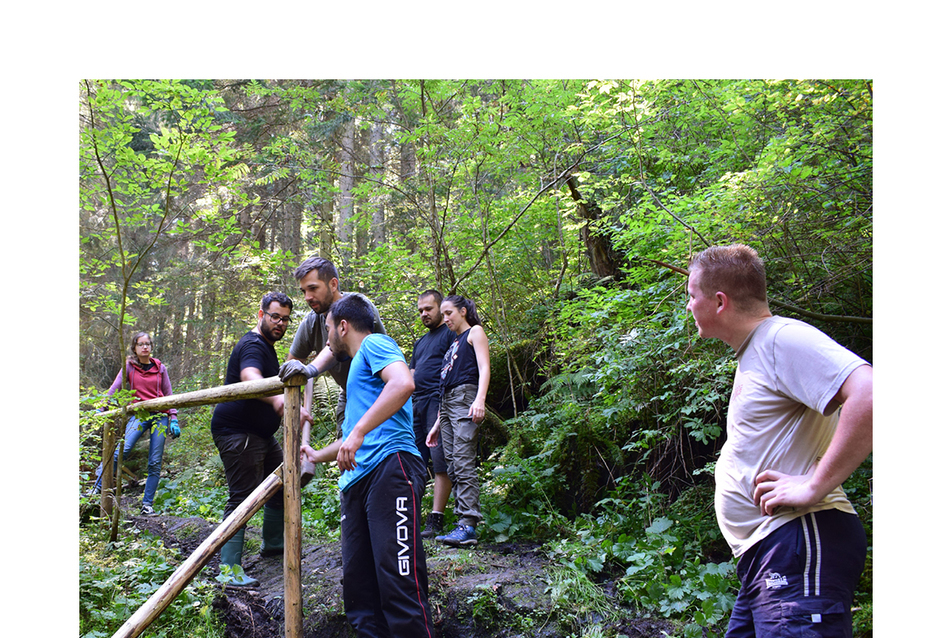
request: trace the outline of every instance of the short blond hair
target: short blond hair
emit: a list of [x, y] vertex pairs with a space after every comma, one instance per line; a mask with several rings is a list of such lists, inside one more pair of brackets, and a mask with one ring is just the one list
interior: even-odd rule
[[712, 296], [718, 292], [724, 292], [742, 310], [748, 311], [767, 303], [765, 266], [755, 249], [743, 244], [733, 244], [726, 246], [711, 246], [692, 258], [689, 267], [689, 272], [698, 272], [695, 280], [705, 296]]

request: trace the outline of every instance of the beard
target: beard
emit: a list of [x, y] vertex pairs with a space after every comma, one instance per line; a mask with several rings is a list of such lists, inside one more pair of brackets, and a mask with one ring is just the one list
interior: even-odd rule
[[336, 332], [331, 332], [328, 336], [327, 344], [331, 351], [336, 361], [343, 362], [351, 360], [352, 358], [345, 350], [343, 341]]
[[316, 299], [308, 305], [312, 308], [312, 310], [318, 314], [327, 314], [327, 313], [334, 301], [334, 297], [332, 292], [328, 289], [327, 293], [323, 299]]
[[258, 330], [264, 338], [273, 344], [280, 340], [284, 336], [286, 329], [282, 326], [270, 326], [266, 319], [262, 319], [258, 326]]

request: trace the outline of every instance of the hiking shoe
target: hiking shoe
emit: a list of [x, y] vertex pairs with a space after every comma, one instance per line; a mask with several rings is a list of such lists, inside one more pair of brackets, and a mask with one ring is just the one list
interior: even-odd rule
[[456, 547], [467, 546], [475, 546], [477, 543], [477, 537], [474, 527], [466, 525], [457, 525], [453, 531], [444, 536], [439, 536], [435, 539], [447, 545]]
[[433, 538], [443, 533], [444, 519], [443, 513], [431, 512], [428, 516], [425, 527], [421, 534], [421, 538]]
[[143, 504], [141, 510], [141, 515], [146, 516], [154, 516], [155, 512], [151, 504]]

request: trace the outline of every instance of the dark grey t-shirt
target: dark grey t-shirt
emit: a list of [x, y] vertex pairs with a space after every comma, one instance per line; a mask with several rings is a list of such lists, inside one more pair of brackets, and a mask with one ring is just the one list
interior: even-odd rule
[[[298, 328], [289, 351], [291, 356], [306, 361], [312, 352], [316, 354], [323, 350], [327, 342], [327, 331], [325, 327], [325, 314], [312, 311], [306, 315], [305, 319]], [[341, 388], [342, 395], [345, 391], [351, 361], [347, 360], [342, 362], [338, 361], [329, 371], [330, 375]], [[374, 314], [374, 333], [387, 334], [380, 318], [379, 313], [374, 304], [370, 301]]]

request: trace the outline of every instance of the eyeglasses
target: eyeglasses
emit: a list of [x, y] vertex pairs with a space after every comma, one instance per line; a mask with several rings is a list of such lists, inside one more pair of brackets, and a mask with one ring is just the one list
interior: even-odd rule
[[151, 348], [153, 344], [149, 343], [138, 343], [137, 342], [136, 347], [147, 347]]
[[292, 320], [290, 316], [284, 316], [280, 314], [276, 313], [272, 313], [264, 312], [264, 315], [269, 316], [273, 323], [285, 323], [289, 325]]

